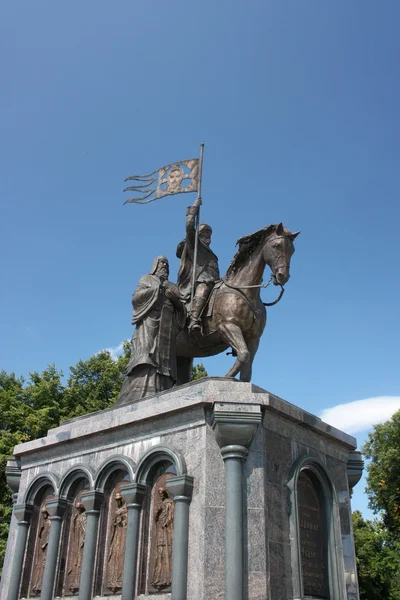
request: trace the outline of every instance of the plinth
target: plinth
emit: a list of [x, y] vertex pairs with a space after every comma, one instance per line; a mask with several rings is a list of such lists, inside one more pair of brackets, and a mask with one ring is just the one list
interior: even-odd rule
[[3, 573], [1, 598], [8, 600], [40, 596], [44, 600], [58, 597], [144, 599], [154, 596], [155, 600], [290, 600], [308, 598], [355, 600], [359, 598], [351, 522], [350, 491], [362, 474], [362, 460], [354, 438], [321, 421], [316, 417], [253, 384], [225, 378], [206, 378], [137, 402], [112, 408], [66, 422], [41, 439], [16, 446], [14, 460], [9, 462], [8, 474], [15, 501]]

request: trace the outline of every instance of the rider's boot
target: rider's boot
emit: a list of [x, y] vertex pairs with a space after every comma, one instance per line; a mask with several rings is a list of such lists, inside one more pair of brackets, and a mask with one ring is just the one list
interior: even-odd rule
[[188, 328], [189, 332], [192, 332], [197, 334], [201, 334], [201, 323], [200, 319], [203, 308], [207, 298], [200, 296], [195, 295], [192, 301], [190, 320]]

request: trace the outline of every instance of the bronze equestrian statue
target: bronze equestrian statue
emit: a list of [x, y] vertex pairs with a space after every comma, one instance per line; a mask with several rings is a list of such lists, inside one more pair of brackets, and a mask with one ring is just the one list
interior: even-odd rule
[[[224, 278], [215, 285], [210, 297], [208, 310], [204, 310], [202, 320], [202, 335], [194, 335], [195, 324], [198, 320], [205, 303], [205, 287], [198, 285], [205, 284], [209, 294], [211, 275], [218, 275], [218, 265], [214, 253], [209, 259], [205, 251], [209, 243], [203, 242], [199, 247], [204, 251], [196, 274], [197, 288], [202, 291], [195, 294], [194, 311], [188, 328], [182, 330], [176, 341], [177, 363], [178, 372], [177, 385], [189, 382], [193, 358], [212, 356], [232, 347], [233, 355], [238, 357], [231, 369], [226, 373], [225, 377], [235, 377], [239, 372], [241, 381], [251, 381], [252, 365], [266, 322], [266, 310], [260, 296], [260, 292], [265, 265], [271, 267], [273, 284], [283, 286], [289, 279], [290, 260], [294, 252], [294, 240], [300, 232], [292, 233], [281, 224], [271, 225], [237, 240], [238, 250], [231, 263]], [[187, 220], [187, 240], [177, 247], [183, 249], [181, 268], [178, 280], [181, 290], [186, 290], [191, 277], [183, 260], [185, 250], [191, 256], [192, 241], [188, 239], [192, 235], [191, 212], [189, 212]]]

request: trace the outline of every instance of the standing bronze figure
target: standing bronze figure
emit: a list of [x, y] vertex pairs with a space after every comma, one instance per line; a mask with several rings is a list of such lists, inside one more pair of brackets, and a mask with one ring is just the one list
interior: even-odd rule
[[132, 299], [133, 309], [133, 317], [132, 322], [136, 327], [132, 340], [131, 355], [127, 368], [126, 375], [119, 397], [116, 403], [118, 405], [137, 400], [170, 388], [174, 385], [177, 379], [176, 352], [176, 338], [185, 321], [185, 312], [179, 296], [179, 291], [176, 285], [168, 281], [169, 271], [169, 264], [167, 258], [163, 256], [159, 256], [154, 260], [151, 272], [141, 278]]
[[122, 583], [123, 575], [125, 542], [127, 522], [127, 505], [118, 491], [114, 498], [116, 505], [114, 509], [107, 561], [106, 588], [115, 594], [122, 589]]
[[154, 514], [155, 528], [156, 555], [154, 564], [153, 575], [151, 582], [151, 586], [159, 591], [163, 590], [171, 585], [172, 577], [172, 554], [173, 534], [174, 512], [174, 501], [169, 497], [165, 488], [161, 487], [157, 490], [159, 497], [158, 502], [156, 506]]
[[47, 554], [51, 523], [47, 509], [43, 502], [40, 512], [35, 552], [35, 557], [33, 563], [32, 582], [31, 591], [33, 596], [40, 596]]
[[[196, 218], [201, 204], [201, 199], [197, 199], [192, 206], [187, 208], [186, 225], [186, 238], [177, 246], [176, 256], [181, 259], [180, 269], [178, 275], [178, 284], [182, 301], [188, 305], [191, 301], [189, 331], [201, 333], [201, 323], [200, 318], [214, 284], [219, 278], [218, 258], [210, 248], [212, 230], [211, 226], [203, 223], [199, 225], [196, 263], [194, 266], [194, 255], [196, 234], [195, 225]], [[191, 290], [193, 278], [193, 269], [195, 269], [194, 279], [195, 285], [193, 298], [191, 298]]]
[[70, 590], [73, 595], [79, 591], [80, 578], [86, 529], [86, 514], [84, 505], [79, 500], [75, 502], [71, 523], [71, 529], [68, 554], [67, 578], [65, 588]]
[[177, 341], [178, 385], [189, 382], [193, 357], [213, 356], [231, 347], [237, 360], [225, 376], [233, 377], [240, 373], [240, 381], [251, 381], [252, 365], [266, 322], [266, 310], [260, 296], [263, 275], [266, 264], [271, 268], [273, 284], [283, 286], [289, 279], [290, 261], [294, 251], [294, 240], [300, 232], [292, 233], [281, 224], [271, 225], [252, 234], [242, 237], [238, 241], [239, 248], [221, 282], [216, 284], [211, 294], [208, 309], [204, 311], [202, 320], [203, 336], [194, 336], [186, 329], [181, 332]]

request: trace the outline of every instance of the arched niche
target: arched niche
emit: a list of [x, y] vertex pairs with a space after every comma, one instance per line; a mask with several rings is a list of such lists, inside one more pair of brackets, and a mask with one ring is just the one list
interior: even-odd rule
[[169, 445], [156, 445], [145, 452], [138, 462], [137, 467], [135, 481], [138, 483], [149, 485], [151, 482], [154, 475], [154, 467], [162, 463], [170, 465], [176, 475], [183, 475], [187, 474], [187, 469], [185, 460], [182, 454]]
[[91, 469], [83, 465], [76, 465], [65, 473], [60, 482], [60, 496], [68, 501], [68, 507], [64, 518], [61, 545], [58, 573], [56, 581], [56, 596], [77, 596], [79, 592], [79, 585], [86, 527], [86, 517], [84, 508], [80, 500], [83, 493], [93, 489], [94, 475]]
[[133, 482], [136, 464], [130, 458], [122, 455], [117, 455], [108, 459], [100, 466], [95, 479], [95, 489], [104, 494], [104, 500], [102, 505], [100, 518], [94, 590], [96, 595], [121, 594], [124, 553], [127, 522], [127, 514], [126, 505], [120, 493], [123, 486]]
[[[166, 488], [166, 481], [170, 478], [187, 473], [185, 460], [181, 454], [170, 446], [153, 446], [141, 458], [138, 463], [136, 477], [136, 482], [146, 486], [146, 496], [143, 503], [140, 538], [138, 574], [138, 594], [155, 594], [170, 592], [170, 577], [162, 566], [166, 562], [172, 565], [173, 515], [173, 501]], [[163, 525], [159, 522], [163, 519]]]
[[21, 597], [39, 598], [41, 593], [41, 587], [44, 571], [44, 567], [47, 554], [48, 539], [50, 530], [50, 519], [45, 507], [46, 502], [52, 499], [56, 496], [58, 489], [58, 480], [52, 473], [43, 473], [36, 476], [29, 485], [24, 496], [24, 502], [33, 504], [34, 508], [31, 521], [26, 550], [20, 593]]
[[344, 567], [338, 502], [334, 486], [322, 463], [316, 459], [307, 456], [302, 458], [294, 465], [288, 486], [290, 490], [290, 522], [292, 566], [293, 596], [297, 600], [309, 599], [328, 600], [345, 600]]

